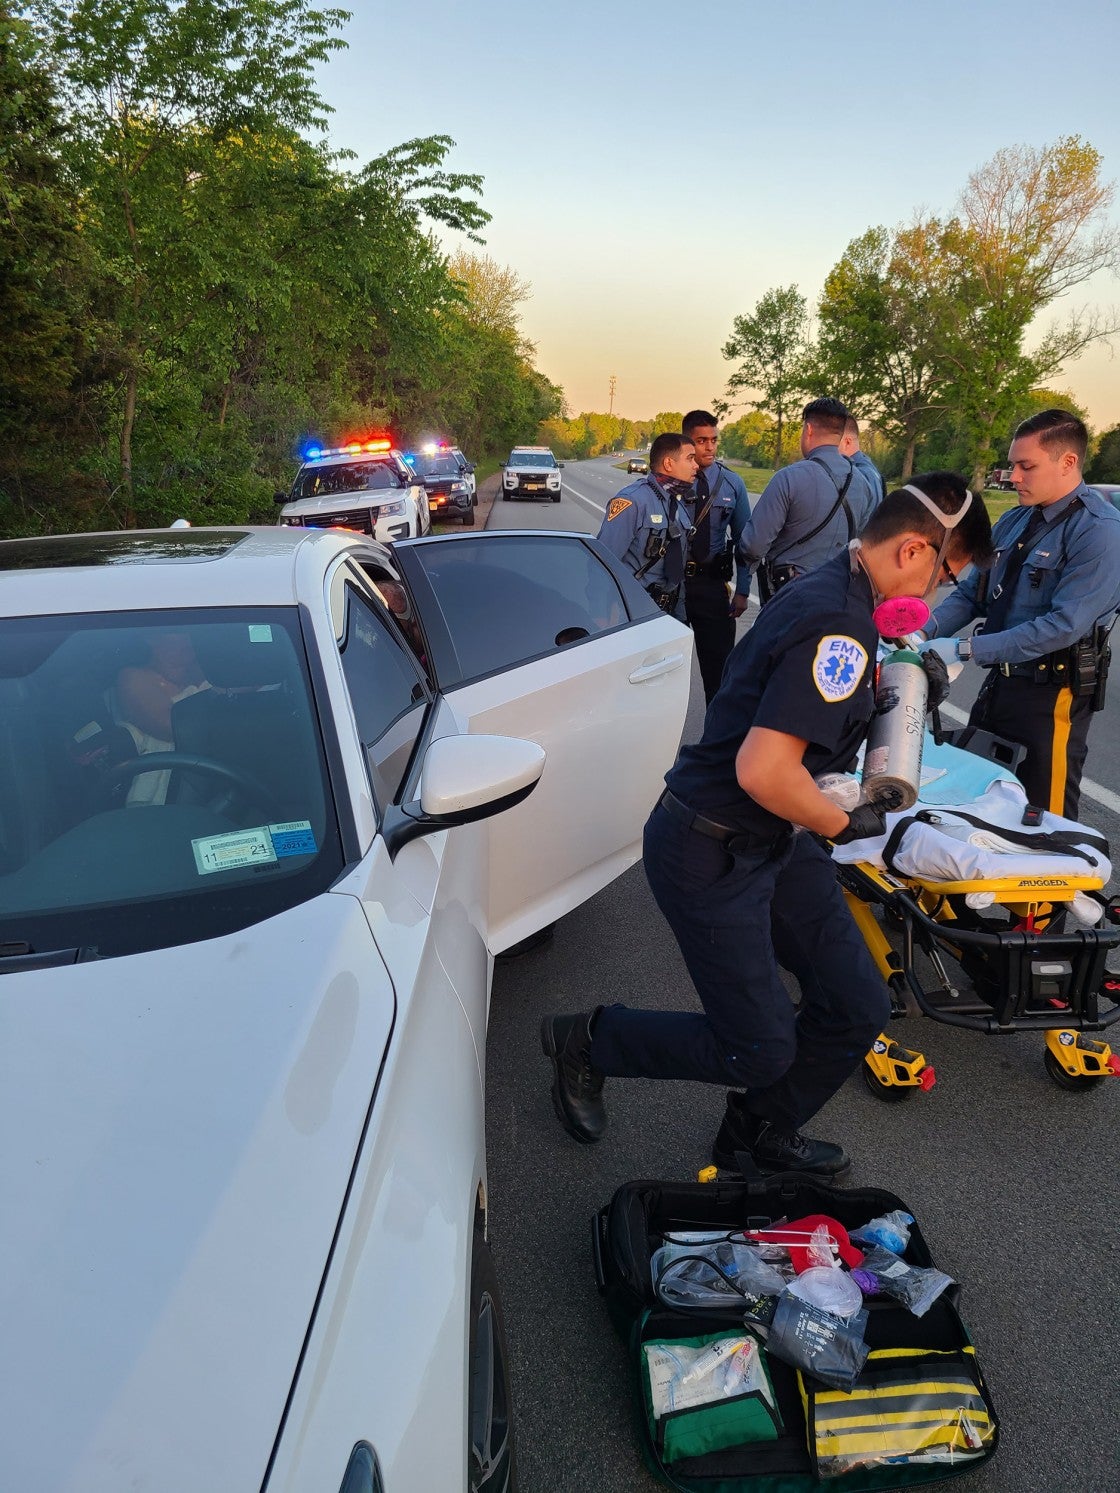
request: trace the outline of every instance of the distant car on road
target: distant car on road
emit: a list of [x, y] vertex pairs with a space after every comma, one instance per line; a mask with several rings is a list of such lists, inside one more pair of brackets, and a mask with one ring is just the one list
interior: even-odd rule
[[430, 516], [434, 519], [459, 520], [465, 526], [473, 526], [475, 522], [474, 509], [476, 505], [474, 467], [457, 447], [442, 445], [427, 447], [417, 453], [408, 453], [406, 460], [426, 489]]
[[546, 498], [558, 503], [562, 496], [562, 481], [560, 473], [564, 463], [558, 462], [549, 448], [524, 446], [513, 449], [507, 462], [503, 464], [502, 491], [503, 500], [525, 497]]
[[427, 494], [424, 485], [389, 439], [380, 437], [335, 448], [308, 447], [290, 493], [276, 492], [275, 502], [282, 505], [279, 523], [287, 527], [322, 528], [345, 528], [386, 542], [428, 534], [431, 526]]
[[649, 469], [648, 459], [642, 457], [633, 457], [628, 460], [627, 469], [627, 474], [643, 474], [648, 473]]

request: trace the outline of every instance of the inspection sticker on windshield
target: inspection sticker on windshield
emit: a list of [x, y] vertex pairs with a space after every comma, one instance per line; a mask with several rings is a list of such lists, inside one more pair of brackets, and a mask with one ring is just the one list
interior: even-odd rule
[[277, 854], [267, 826], [201, 838], [191, 842], [199, 875], [276, 862]]
[[268, 831], [276, 857], [282, 857], [315, 853], [317, 847], [310, 821], [304, 820], [268, 825]]

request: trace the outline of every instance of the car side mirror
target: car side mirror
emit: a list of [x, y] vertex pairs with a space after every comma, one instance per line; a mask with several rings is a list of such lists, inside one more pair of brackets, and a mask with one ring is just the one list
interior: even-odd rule
[[473, 474], [476, 470], [475, 464], [468, 464], [465, 469], [469, 473]]
[[561, 461], [557, 463], [557, 464], [560, 469], [563, 469], [565, 465], [565, 462]]
[[456, 735], [437, 739], [427, 748], [421, 769], [419, 799], [387, 810], [382, 830], [391, 858], [411, 840], [445, 829], [482, 820], [514, 807], [530, 794], [543, 774], [546, 752], [536, 743], [516, 738], [485, 735]]
[[283, 491], [277, 490], [274, 494], [273, 500], [276, 505], [285, 505], [289, 500], [289, 495]]

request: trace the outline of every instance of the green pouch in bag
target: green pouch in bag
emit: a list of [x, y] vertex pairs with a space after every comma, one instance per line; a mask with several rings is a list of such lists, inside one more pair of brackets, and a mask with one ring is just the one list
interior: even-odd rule
[[754, 1338], [740, 1331], [645, 1343], [642, 1349], [642, 1380], [645, 1408], [653, 1440], [663, 1461], [668, 1463], [754, 1442], [776, 1440], [783, 1428], [763, 1350]]

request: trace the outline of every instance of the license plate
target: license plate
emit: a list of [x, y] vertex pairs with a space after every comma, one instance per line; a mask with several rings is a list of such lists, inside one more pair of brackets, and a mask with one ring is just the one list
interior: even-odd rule
[[539, 483], [529, 482], [525, 484], [527, 491], [538, 491], [542, 489], [543, 484]]

